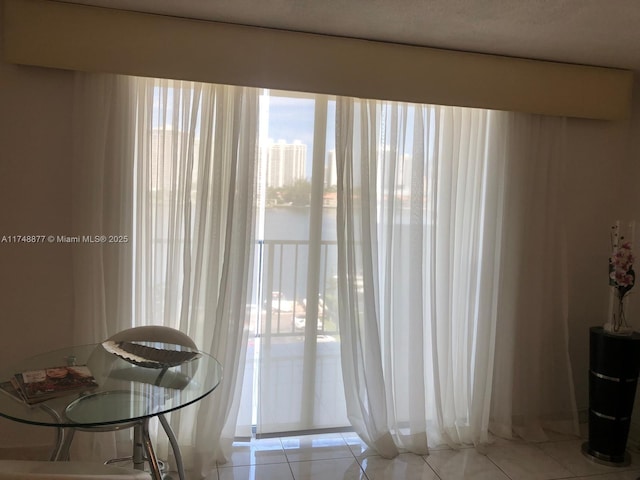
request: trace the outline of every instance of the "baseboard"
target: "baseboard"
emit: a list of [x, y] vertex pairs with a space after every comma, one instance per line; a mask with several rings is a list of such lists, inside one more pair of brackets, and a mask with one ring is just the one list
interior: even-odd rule
[[0, 446], [0, 459], [25, 460], [49, 460], [51, 454], [53, 449], [52, 445], [33, 445], [29, 446], [14, 446], [6, 447]]

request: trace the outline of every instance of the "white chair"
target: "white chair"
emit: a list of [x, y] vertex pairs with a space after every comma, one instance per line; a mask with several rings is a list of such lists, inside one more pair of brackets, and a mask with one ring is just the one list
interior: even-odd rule
[[[169, 327], [150, 325], [148, 326], [134, 327], [117, 333], [107, 340], [117, 342], [157, 342], [166, 343], [183, 346], [197, 351], [197, 346], [193, 340], [187, 335], [180, 331]], [[180, 480], [185, 480], [185, 475], [183, 462], [177, 440], [169, 424], [164, 415], [160, 414], [158, 418], [168, 438], [173, 451], [176, 462], [176, 468]], [[73, 430], [72, 428], [65, 445], [62, 450], [66, 453], [62, 456], [63, 460], [68, 458], [68, 449], [73, 437]], [[93, 429], [96, 431], [108, 431], [108, 427]], [[106, 463], [115, 463], [126, 459], [114, 459]], [[154, 457], [153, 462], [158, 463], [151, 449], [150, 453]], [[81, 428], [78, 430], [91, 431], [91, 428]], [[134, 439], [135, 444], [143, 441], [138, 439]], [[151, 465], [152, 461], [147, 459]], [[113, 429], [119, 429], [119, 427]]]
[[62, 462], [15, 460], [0, 460], [0, 480], [148, 480], [152, 477], [144, 471], [89, 462]]
[[[187, 335], [179, 330], [164, 326], [150, 325], [130, 328], [117, 333], [108, 339], [115, 342], [125, 341], [130, 342], [142, 341], [151, 342], [160, 342], [183, 346], [194, 350], [198, 350], [196, 343]], [[178, 445], [177, 440], [169, 424], [164, 415], [159, 415], [158, 418], [168, 438], [173, 451], [176, 462], [176, 467], [180, 480], [185, 480], [185, 475], [182, 457]]]
[[108, 339], [116, 342], [123, 341], [135, 342], [136, 341], [161, 342], [184, 346], [192, 349], [197, 350], [197, 346], [193, 340], [187, 335], [179, 330], [164, 326], [149, 325], [147, 326], [134, 327], [119, 332]]

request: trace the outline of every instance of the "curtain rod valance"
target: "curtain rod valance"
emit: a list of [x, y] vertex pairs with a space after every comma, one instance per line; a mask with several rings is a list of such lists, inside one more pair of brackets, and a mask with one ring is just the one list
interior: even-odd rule
[[629, 116], [633, 76], [632, 71], [504, 57], [253, 27], [42, 0], [4, 0], [4, 54], [6, 62], [84, 71], [159, 77], [379, 99], [485, 108], [595, 119], [623, 119]]

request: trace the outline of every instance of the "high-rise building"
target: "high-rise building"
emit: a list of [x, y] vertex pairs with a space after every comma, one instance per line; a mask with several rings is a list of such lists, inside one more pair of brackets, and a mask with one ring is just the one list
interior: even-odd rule
[[287, 143], [282, 139], [276, 143], [271, 143], [268, 148], [267, 167], [267, 187], [280, 187], [292, 184], [297, 180], [306, 178], [306, 161], [307, 145], [303, 144], [299, 141], [295, 141], [291, 144]]

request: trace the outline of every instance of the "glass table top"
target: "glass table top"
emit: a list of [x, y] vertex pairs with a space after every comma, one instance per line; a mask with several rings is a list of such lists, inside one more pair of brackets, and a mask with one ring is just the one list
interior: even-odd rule
[[[17, 362], [13, 365], [0, 369], [0, 382], [7, 382], [15, 375], [26, 371], [48, 369], [55, 367], [87, 365], [96, 381], [97, 386], [75, 389], [34, 405], [28, 405], [5, 392], [0, 392], [0, 415], [16, 421], [38, 425], [62, 427], [97, 427], [132, 422], [178, 409], [202, 399], [216, 388], [222, 379], [222, 367], [214, 357], [199, 351], [196, 357], [174, 366], [163, 368], [152, 368], [142, 365], [133, 358], [125, 359], [108, 351], [101, 344], [68, 347], [39, 355]], [[151, 343], [144, 345], [161, 350], [189, 350], [173, 344]]]

